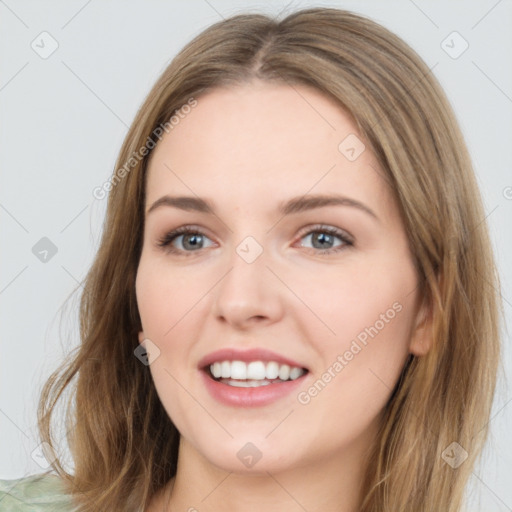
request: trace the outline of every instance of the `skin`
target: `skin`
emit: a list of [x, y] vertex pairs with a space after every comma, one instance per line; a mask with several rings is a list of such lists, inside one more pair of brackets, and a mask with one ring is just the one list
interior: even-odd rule
[[[197, 106], [157, 144], [150, 161], [146, 193], [146, 210], [164, 194], [207, 197], [215, 207], [215, 215], [163, 206], [146, 215], [143, 247], [135, 287], [143, 327], [138, 340], [150, 339], [161, 352], [149, 367], [162, 403], [181, 435], [177, 476], [151, 502], [148, 512], [167, 510], [234, 511], [357, 511], [366, 455], [373, 442], [385, 406], [409, 354], [424, 356], [430, 348], [428, 315], [418, 294], [418, 280], [398, 207], [369, 146], [352, 162], [337, 147], [350, 134], [359, 134], [352, 121], [335, 102], [308, 86], [275, 85], [257, 81], [239, 86], [217, 89], [199, 98]], [[204, 355], [223, 347], [266, 348], [300, 362], [310, 370], [299, 390], [267, 406], [248, 408], [223, 405], [210, 396], [198, 374], [197, 364]], [[332, 205], [286, 216], [277, 213], [278, 203], [293, 197], [334, 192], [358, 201], [373, 211], [377, 218], [356, 207]], [[397, 303], [402, 308], [355, 356], [337, 373], [332, 364], [349, 349], [353, 340]], [[198, 226], [206, 235], [191, 249], [190, 236], [179, 236], [172, 242], [176, 255], [157, 244], [171, 230], [186, 225]], [[252, 236], [264, 250], [254, 262], [248, 264], [235, 250], [247, 236]], [[247, 469], [235, 454], [249, 441], [263, 454], [255, 465]], [[316, 240], [322, 233], [317, 224], [338, 228], [350, 235], [354, 245], [347, 245], [336, 236], [323, 244]], [[330, 367], [331, 380], [305, 405], [298, 400]], [[322, 255], [322, 248], [342, 250]]]

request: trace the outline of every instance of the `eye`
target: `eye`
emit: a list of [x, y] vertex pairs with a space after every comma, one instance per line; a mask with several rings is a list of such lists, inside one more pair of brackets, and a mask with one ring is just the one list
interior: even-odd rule
[[[310, 237], [311, 242], [315, 247], [312, 249], [319, 249], [319, 254], [329, 254], [339, 252], [349, 246], [353, 246], [353, 239], [346, 233], [337, 228], [329, 226], [318, 225], [311, 228], [304, 234], [300, 237], [302, 239]], [[337, 245], [333, 245], [336, 238], [342, 242]]]
[[[171, 253], [178, 253], [188, 255], [192, 252], [197, 252], [205, 247], [203, 245], [205, 239], [210, 239], [201, 230], [193, 226], [183, 226], [168, 233], [158, 241], [158, 246], [165, 248], [165, 250]], [[183, 249], [175, 247], [173, 243], [182, 237], [181, 244]]]
[[[210, 240], [204, 232], [199, 228], [192, 226], [183, 226], [172, 231], [164, 235], [157, 243], [158, 246], [164, 248], [167, 252], [189, 256], [194, 252], [198, 252], [205, 247], [204, 240]], [[329, 226], [319, 225], [310, 227], [308, 231], [302, 232], [300, 239], [311, 238], [311, 243], [315, 246], [311, 249], [317, 254], [329, 254], [339, 252], [354, 243], [352, 237], [340, 229]], [[181, 248], [176, 247], [176, 242], [181, 238]], [[333, 245], [337, 238], [341, 243]]]

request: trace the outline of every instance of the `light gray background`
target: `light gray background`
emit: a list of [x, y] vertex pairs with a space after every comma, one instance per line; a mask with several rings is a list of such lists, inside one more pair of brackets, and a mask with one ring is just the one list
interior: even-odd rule
[[[78, 344], [77, 308], [80, 286], [99, 243], [106, 201], [94, 199], [91, 191], [109, 178], [127, 128], [152, 84], [177, 52], [194, 36], [216, 21], [242, 11], [279, 13], [288, 2], [246, 2], [230, 0], [196, 0], [184, 2], [79, 0], [54, 2], [0, 0], [0, 38], [1, 174], [0, 203], [2, 266], [0, 281], [1, 346], [0, 373], [0, 478], [15, 478], [43, 471], [44, 463], [37, 458], [36, 403], [43, 382], [70, 349]], [[512, 312], [511, 266], [512, 246], [512, 67], [512, 1], [492, 0], [461, 2], [402, 0], [385, 2], [373, 1], [289, 2], [286, 12], [309, 6], [335, 6], [363, 13], [397, 33], [421, 55], [445, 88], [463, 129], [474, 163], [485, 204], [503, 287], [504, 310], [509, 326]], [[483, 464], [474, 471], [469, 488], [471, 511], [512, 511], [512, 438], [512, 390], [501, 377], [491, 422], [492, 437], [486, 448]], [[31, 250], [42, 237], [48, 237], [59, 251], [44, 264]], [[58, 49], [44, 60], [30, 45], [50, 48], [49, 36], [39, 36], [45, 30], [58, 42]], [[512, 375], [510, 336], [504, 331], [504, 375]], [[457, 31], [470, 47], [456, 59], [445, 51], [447, 43], [455, 53], [462, 48], [463, 41], [451, 32]], [[65, 299], [70, 295], [70, 300], [58, 328]]]

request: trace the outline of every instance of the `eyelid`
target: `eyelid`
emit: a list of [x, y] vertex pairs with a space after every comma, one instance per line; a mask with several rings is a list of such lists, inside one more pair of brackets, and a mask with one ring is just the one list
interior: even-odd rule
[[[327, 224], [316, 224], [303, 227], [299, 232], [296, 238], [299, 241], [306, 236], [311, 235], [316, 232], [324, 233], [336, 237], [342, 241], [342, 244], [325, 250], [305, 247], [304, 248], [318, 255], [331, 254], [339, 252], [346, 248], [354, 245], [354, 237], [344, 230]], [[204, 228], [195, 225], [184, 225], [167, 232], [162, 237], [157, 240], [157, 246], [167, 252], [185, 256], [186, 257], [202, 252], [203, 247], [195, 251], [186, 251], [174, 248], [172, 244], [175, 240], [181, 236], [189, 234], [197, 234], [213, 241]]]
[[190, 234], [198, 234], [211, 240], [211, 237], [207, 233], [205, 229], [196, 225], [184, 225], [177, 228], [165, 232], [163, 236], [157, 239], [156, 245], [164, 250], [170, 252], [194, 254], [192, 253], [200, 251], [183, 251], [172, 248], [175, 250], [169, 249], [173, 246], [170, 244], [180, 236]]
[[313, 232], [326, 232], [328, 233], [346, 240], [347, 242], [354, 243], [354, 237], [344, 230], [340, 228], [326, 224], [315, 224], [306, 226], [299, 231], [298, 237], [299, 239]]

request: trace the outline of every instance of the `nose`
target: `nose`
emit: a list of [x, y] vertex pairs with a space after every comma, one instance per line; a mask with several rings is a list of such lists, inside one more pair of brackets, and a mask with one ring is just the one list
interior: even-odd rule
[[[271, 271], [266, 265], [272, 266], [266, 251], [261, 252], [252, 262], [242, 250], [248, 247], [240, 244], [238, 251], [234, 250], [229, 259], [229, 270], [221, 280], [214, 293], [213, 313], [216, 319], [237, 329], [244, 330], [259, 325], [266, 325], [279, 321], [283, 314], [283, 286], [275, 275], [275, 271]], [[255, 250], [254, 246], [249, 250]]]

